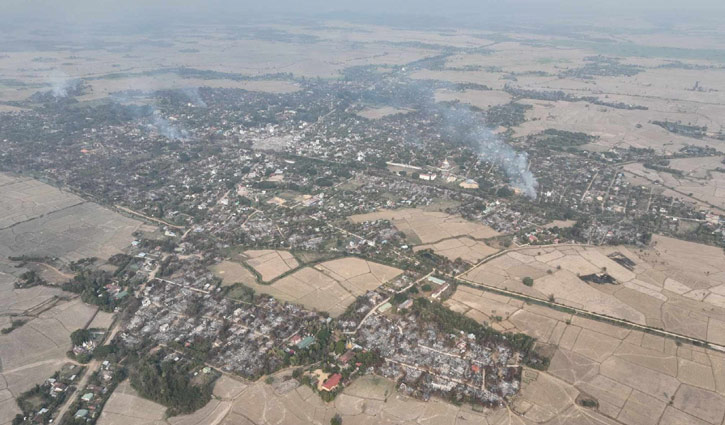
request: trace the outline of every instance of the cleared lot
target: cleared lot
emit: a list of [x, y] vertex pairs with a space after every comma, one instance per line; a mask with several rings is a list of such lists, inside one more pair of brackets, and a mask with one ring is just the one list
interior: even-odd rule
[[128, 218], [90, 202], [86, 202], [77, 196], [40, 182], [22, 177], [15, 177], [1, 173], [2, 179], [0, 183], [0, 258], [23, 255], [60, 257], [70, 261], [86, 257], [107, 258], [117, 253], [130, 244], [133, 232], [139, 228], [141, 222]]
[[265, 250], [248, 250], [243, 253], [249, 258], [245, 262], [255, 270], [261, 277], [263, 281], [267, 282], [274, 279], [290, 270], [297, 268], [299, 264], [293, 255], [287, 251]]
[[228, 261], [223, 262], [211, 268], [217, 275], [222, 278], [225, 285], [240, 282], [252, 288], [258, 292], [268, 294], [281, 300], [300, 304], [308, 308], [325, 311], [334, 317], [338, 316], [359, 296], [393, 279], [403, 272], [399, 269], [353, 257], [349, 257], [320, 263], [312, 267], [305, 267], [268, 285], [259, 284], [251, 280], [244, 283], [243, 278], [248, 278], [252, 274], [239, 264]]
[[[471, 281], [511, 290], [543, 299], [553, 296], [557, 302], [702, 339], [719, 344], [725, 344], [725, 253], [717, 248], [655, 235], [651, 248], [566, 246], [556, 247], [529, 247], [508, 252], [469, 271], [462, 277]], [[613, 283], [592, 283], [582, 279], [597, 275], [608, 275], [613, 279]], [[531, 287], [523, 285], [523, 277], [530, 277], [535, 281]]]
[[459, 216], [450, 215], [444, 212], [430, 211], [422, 209], [399, 209], [397, 210], [383, 210], [371, 213], [355, 215], [348, 217], [352, 222], [357, 223], [368, 221], [383, 220], [390, 220], [396, 228], [407, 236], [413, 244], [429, 244], [456, 237], [465, 236], [475, 239], [483, 239], [498, 236], [498, 232], [485, 225], [468, 221]]
[[[487, 321], [500, 330], [523, 332], [536, 337], [541, 344], [555, 347], [548, 372], [525, 370], [522, 391], [512, 407], [523, 419], [538, 423], [565, 419], [564, 423], [588, 423], [573, 419], [586, 416], [598, 423], [611, 423], [601, 414], [625, 424], [721, 424], [725, 415], [725, 354], [685, 344], [679, 345], [671, 340], [555, 311], [544, 307], [526, 304], [521, 301], [459, 285], [456, 293], [445, 303], [451, 308], [479, 321]], [[573, 401], [582, 394], [598, 403], [597, 412], [580, 406]]]

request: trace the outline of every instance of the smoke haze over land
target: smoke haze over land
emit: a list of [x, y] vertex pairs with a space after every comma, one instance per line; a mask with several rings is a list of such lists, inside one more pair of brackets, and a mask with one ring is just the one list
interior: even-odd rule
[[538, 183], [528, 166], [528, 155], [524, 152], [518, 152], [508, 144], [497, 134], [487, 127], [480, 116], [464, 105], [450, 106], [446, 104], [440, 104], [439, 111], [443, 116], [444, 120], [443, 134], [454, 142], [458, 142], [470, 147], [479, 155], [480, 160], [488, 162], [502, 169], [513, 186], [519, 189], [529, 198], [536, 199]]

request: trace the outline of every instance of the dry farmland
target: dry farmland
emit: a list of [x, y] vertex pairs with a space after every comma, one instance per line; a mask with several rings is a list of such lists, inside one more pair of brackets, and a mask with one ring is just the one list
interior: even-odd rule
[[268, 282], [291, 270], [297, 268], [299, 264], [293, 255], [287, 251], [263, 250], [248, 250], [243, 253], [249, 258], [244, 261], [259, 274], [264, 282]]
[[470, 89], [462, 91], [440, 90], [436, 91], [434, 99], [438, 102], [446, 102], [459, 101], [485, 110], [495, 106], [507, 104], [511, 101], [512, 96], [504, 91], [494, 90], [474, 90]]
[[56, 256], [71, 261], [86, 257], [107, 258], [119, 252], [130, 244], [133, 232], [139, 228], [140, 222], [120, 215], [91, 202], [87, 202], [73, 194], [60, 190], [36, 180], [0, 174], [0, 258], [23, 255], [40, 256]]
[[684, 176], [677, 176], [667, 172], [649, 169], [638, 163], [628, 164], [623, 168], [634, 177], [633, 182], [638, 182], [637, 178], [644, 179], [646, 184], [657, 183], [665, 188], [664, 195], [689, 198], [693, 201], [708, 204], [719, 208], [721, 212], [725, 210], [725, 173], [715, 170], [723, 167], [723, 157], [716, 156], [700, 158], [683, 158], [670, 161], [669, 168], [676, 169], [683, 172]]
[[452, 260], [459, 258], [470, 263], [476, 263], [484, 258], [499, 251], [489, 246], [482, 242], [468, 237], [458, 237], [443, 240], [429, 245], [419, 245], [414, 248], [415, 251], [426, 249], [431, 249], [436, 253]]
[[[552, 296], [560, 303], [705, 340], [725, 345], [725, 255], [721, 249], [659, 236], [654, 236], [652, 248], [562, 246], [558, 247], [530, 247], [512, 250], [469, 271], [462, 277], [468, 280], [514, 291], [543, 299]], [[612, 283], [588, 283], [579, 277], [604, 273], [616, 280]], [[616, 262], [613, 257], [623, 256], [635, 264], [628, 268]], [[534, 278], [534, 285], [529, 287], [521, 283], [524, 277]]]
[[[96, 313], [96, 308], [85, 304], [77, 298], [70, 301], [59, 301], [46, 310], [40, 309], [36, 316], [25, 316], [29, 321], [22, 326], [5, 335], [0, 335], [0, 389], [0, 424], [8, 424], [19, 411], [15, 403], [15, 397], [34, 386], [43, 382], [68, 361], [66, 353], [70, 348], [70, 335], [72, 331], [85, 327], [92, 319], [97, 326], [110, 323], [110, 314], [101, 312]], [[36, 292], [32, 290], [19, 290]]]
[[[707, 127], [709, 136], [723, 130], [725, 71], [717, 61], [710, 62], [705, 58], [688, 61], [691, 66], [713, 67], [698, 72], [696, 78], [690, 69], [666, 69], [670, 59], [620, 58], [622, 64], [638, 67], [636, 75], [596, 75], [580, 78], [565, 73], [575, 71], [587, 63], [594, 51], [581, 48], [556, 48], [553, 40], [544, 40], [539, 46], [517, 42], [503, 42], [490, 46], [488, 54], [461, 53], [450, 56], [442, 69], [424, 69], [411, 74], [412, 78], [423, 80], [437, 80], [455, 83], [468, 83], [485, 85], [492, 90], [439, 91], [435, 96], [437, 101], [459, 101], [484, 109], [507, 103], [511, 100], [531, 107], [526, 113], [526, 121], [513, 127], [516, 136], [524, 136], [537, 133], [550, 128], [587, 133], [599, 137], [597, 141], [586, 148], [601, 149], [635, 147], [673, 153], [686, 145], [704, 146], [718, 146], [721, 142], [709, 137], [697, 138], [671, 133], [651, 121], [672, 121]], [[506, 85], [526, 90], [551, 93], [557, 91], [573, 97], [594, 97], [607, 102], [638, 106], [646, 109], [625, 109], [593, 104], [586, 101], [552, 101], [526, 98], [513, 98], [504, 90]], [[662, 39], [661, 43], [682, 43], [681, 39], [675, 37], [670, 39]], [[707, 89], [692, 90], [696, 82]], [[512, 82], [511, 75], [517, 75]]]
[[[556, 419], [563, 423], [621, 423], [634, 425], [647, 424], [677, 424], [720, 425], [725, 418], [725, 355], [708, 349], [687, 345], [678, 345], [672, 340], [579, 317], [459, 285], [458, 291], [445, 303], [451, 308], [479, 321], [488, 321], [498, 329], [526, 333], [537, 338], [541, 346], [549, 346], [554, 355], [547, 373], [525, 369], [523, 390], [511, 408], [521, 416], [521, 423], [549, 423]], [[595, 400], [599, 404], [596, 412], [573, 403], [579, 396]]]
[[98, 420], [98, 425], [154, 424], [159, 425], [163, 424], [174, 425], [212, 425], [219, 424], [230, 412], [233, 400], [240, 396], [248, 385], [227, 376], [222, 376], [216, 381], [213, 393], [214, 397], [206, 406], [191, 414], [171, 417], [165, 417], [166, 407], [151, 401], [140, 397], [127, 380], [120, 384], [109, 399]]
[[368, 107], [357, 113], [360, 116], [371, 120], [383, 118], [391, 115], [408, 113], [409, 111], [405, 109], [401, 109], [388, 106], [376, 108]]
[[[0, 56], [0, 71], [4, 78], [20, 80], [29, 85], [16, 87], [0, 85], [0, 98], [7, 100], [23, 100], [40, 89], [49, 89], [53, 80], [63, 76], [87, 79], [94, 91], [85, 98], [92, 99], [131, 87], [146, 90], [207, 86], [216, 87], [231, 87], [277, 93], [298, 89], [292, 82], [281, 81], [208, 78], [199, 79], [176, 75], [172, 70], [184, 67], [254, 77], [289, 71], [296, 76], [334, 78], [346, 67], [365, 65], [401, 65], [431, 55], [431, 49], [402, 46], [393, 50], [380, 43], [362, 43], [355, 49], [350, 49], [348, 43], [333, 34], [323, 35], [318, 42], [309, 42], [303, 39], [287, 42], [238, 37], [215, 26], [197, 28], [191, 33], [178, 34], [159, 43], [148, 43], [144, 37], [99, 37], [94, 41], [114, 43], [131, 54], [122, 55], [115, 51], [94, 48], [81, 42], [75, 49], [51, 48], [43, 51], [43, 59], [53, 66], [27, 69], [38, 53], [31, 51], [14, 51]], [[280, 26], [275, 30], [297, 32], [297, 28]], [[406, 33], [398, 33], [397, 38], [404, 37]], [[162, 74], [157, 70], [171, 70]]]
[[416, 245], [423, 244], [430, 244], [456, 237], [465, 236], [474, 239], [485, 239], [500, 235], [496, 231], [485, 225], [468, 221], [460, 217], [437, 211], [429, 211], [422, 209], [400, 209], [396, 210], [383, 210], [366, 214], [353, 215], [349, 219], [356, 223], [378, 220], [389, 220], [400, 231], [406, 234], [409, 240]]
[[[81, 302], [80, 298], [70, 298], [59, 289], [43, 286], [20, 289], [13, 287], [18, 275], [23, 272], [8, 261], [6, 257], [25, 255], [59, 257], [69, 261], [87, 257], [106, 258], [120, 251], [132, 242], [132, 233], [142, 224], [86, 201], [74, 195], [35, 180], [0, 173], [0, 327], [8, 327], [10, 314], [29, 321], [6, 335], [0, 335], [0, 395], [0, 424], [9, 423], [17, 412], [14, 397], [48, 378], [67, 361], [66, 353], [70, 346], [71, 331], [88, 326], [104, 328], [110, 326], [111, 316]], [[51, 282], [61, 282], [68, 278], [63, 272], [37, 264], [39, 273]]]
[[268, 285], [260, 284], [252, 280], [243, 281], [253, 275], [240, 264], [228, 261], [223, 262], [211, 269], [222, 279], [225, 285], [241, 282], [259, 292], [267, 294], [281, 300], [300, 304], [308, 308], [327, 312], [334, 317], [339, 316], [356, 297], [376, 288], [398, 276], [402, 271], [392, 267], [352, 257], [348, 257], [320, 263], [312, 267], [305, 267]]

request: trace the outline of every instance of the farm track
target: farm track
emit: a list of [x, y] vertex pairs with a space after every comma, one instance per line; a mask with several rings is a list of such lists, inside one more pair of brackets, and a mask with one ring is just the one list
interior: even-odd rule
[[[527, 301], [559, 311], [565, 311], [580, 316], [609, 323], [624, 328], [640, 330], [644, 332], [661, 336], [667, 338], [686, 342], [698, 346], [703, 346], [721, 352], [725, 353], [725, 346], [717, 345], [706, 340], [692, 337], [650, 326], [644, 325], [583, 309], [578, 308], [513, 291], [477, 282], [472, 281], [463, 277], [467, 273], [492, 260], [508, 253], [530, 248], [526, 247], [514, 248], [495, 253], [487, 257], [466, 271], [454, 277], [457, 282], [486, 291]], [[556, 247], [573, 246], [584, 247], [593, 245], [585, 244], [561, 244]], [[545, 247], [545, 245], [535, 247]]]

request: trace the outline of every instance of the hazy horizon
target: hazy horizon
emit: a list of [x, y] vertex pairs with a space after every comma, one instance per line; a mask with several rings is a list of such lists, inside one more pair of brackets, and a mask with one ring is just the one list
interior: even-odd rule
[[125, 1], [121, 4], [107, 0], [71, 0], [60, 2], [45, 0], [7, 0], [0, 21], [5, 21], [6, 25], [25, 25], [29, 23], [70, 25], [144, 23], [154, 25], [196, 23], [242, 24], [250, 21], [282, 19], [334, 18], [357, 19], [368, 22], [379, 20], [386, 24], [401, 22], [418, 22], [424, 25], [485, 25], [510, 21], [543, 24], [584, 16], [593, 16], [599, 19], [627, 17], [664, 25], [674, 25], [686, 22], [700, 23], [704, 21], [715, 22], [725, 17], [725, 2], [714, 0], [675, 1], [623, 0], [596, 2], [537, 0], [484, 1], [462, 0], [443, 3], [431, 0], [390, 2], [375, 0], [366, 2], [314, 0], [301, 3], [292, 1], [259, 2], [220, 0], [178, 0]]

